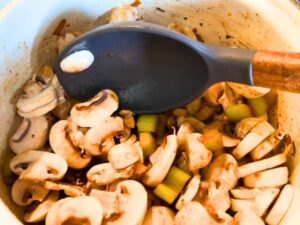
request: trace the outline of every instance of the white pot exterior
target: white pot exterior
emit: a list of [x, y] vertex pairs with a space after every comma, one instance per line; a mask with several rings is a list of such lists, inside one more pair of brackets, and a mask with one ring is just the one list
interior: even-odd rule
[[[12, 103], [13, 97], [22, 84], [28, 79], [37, 66], [47, 63], [53, 64], [55, 56], [55, 38], [51, 34], [55, 26], [64, 17], [70, 24], [69, 30], [87, 30], [94, 26], [104, 23], [105, 18], [97, 19], [101, 15], [107, 12], [112, 8], [125, 3], [129, 4], [133, 1], [101, 0], [1, 0], [0, 4], [0, 98], [1, 102], [0, 113], [0, 158], [7, 146], [7, 140], [15, 114]], [[166, 25], [170, 22], [176, 22], [196, 28], [206, 43], [252, 48], [259, 48], [296, 51], [300, 51], [300, 11], [291, 1], [283, 0], [258, 0], [254, 1], [242, 0], [142, 0], [138, 8], [144, 20]], [[300, 108], [300, 102], [297, 95], [283, 93], [279, 94], [280, 120], [285, 122], [280, 124], [296, 138], [300, 128], [300, 120], [295, 112]], [[0, 224], [9, 225], [21, 224], [15, 215], [20, 215], [20, 210], [11, 202], [9, 191], [0, 178]], [[296, 185], [300, 186], [296, 181]]]

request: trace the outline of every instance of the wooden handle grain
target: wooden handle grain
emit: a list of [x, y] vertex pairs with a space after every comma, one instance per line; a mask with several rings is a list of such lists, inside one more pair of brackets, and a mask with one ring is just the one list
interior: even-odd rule
[[287, 91], [300, 93], [300, 53], [276, 52], [264, 50], [258, 50], [255, 54], [252, 60], [252, 75], [253, 81], [255, 86], [259, 86], [277, 89]]

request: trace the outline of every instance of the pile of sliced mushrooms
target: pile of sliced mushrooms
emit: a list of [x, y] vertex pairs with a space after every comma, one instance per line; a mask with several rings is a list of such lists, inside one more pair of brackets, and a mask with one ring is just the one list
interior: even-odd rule
[[[297, 224], [300, 198], [300, 191], [289, 184], [289, 172], [287, 163], [293, 155], [293, 145], [289, 136], [280, 130], [276, 130], [268, 121], [267, 108], [272, 102], [273, 91], [238, 85], [233, 83], [219, 83], [209, 88], [204, 95], [185, 106], [156, 115], [158, 119], [155, 130], [147, 133], [153, 138], [155, 148], [151, 152], [140, 139], [140, 135], [136, 128], [138, 116], [128, 110], [118, 110], [119, 103], [117, 95], [111, 90], [102, 90], [90, 100], [80, 103], [68, 98], [51, 68], [46, 65], [24, 85], [23, 94], [18, 100], [16, 105], [18, 115], [23, 118], [21, 123], [9, 141], [13, 154], [8, 166], [18, 178], [12, 183], [11, 196], [16, 204], [25, 208], [24, 221], [30, 223], [45, 221], [45, 225], [82, 224], [98, 225], [102, 224], [111, 225], [221, 225], [264, 225], [288, 225]], [[173, 167], [187, 178], [182, 191], [171, 201], [166, 200], [172, 191], [169, 185], [163, 186], [166, 199], [156, 192], [157, 187], [165, 182]], [[137, 8], [130, 6], [122, 6], [113, 10], [110, 22], [136, 20], [138, 16]], [[79, 34], [75, 33], [66, 33], [59, 38], [58, 47], [60, 51]], [[172, 23], [169, 27], [195, 38], [193, 31], [189, 28]], [[177, 186], [177, 181], [171, 185]]]

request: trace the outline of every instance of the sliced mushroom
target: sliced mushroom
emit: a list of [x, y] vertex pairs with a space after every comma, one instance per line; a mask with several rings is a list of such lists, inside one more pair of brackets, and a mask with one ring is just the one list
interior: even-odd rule
[[124, 169], [136, 163], [140, 158], [139, 150], [132, 144], [124, 143], [114, 146], [108, 153], [108, 160], [114, 168], [115, 169]]
[[138, 17], [138, 12], [136, 7], [128, 5], [124, 5], [114, 8], [110, 17], [109, 23], [123, 22], [128, 21], [136, 21]]
[[47, 215], [45, 225], [54, 225], [75, 224], [102, 225], [103, 212], [101, 204], [96, 198], [88, 196], [84, 196], [80, 197], [70, 198], [65, 198], [60, 200], [53, 205]]
[[80, 148], [80, 149], [84, 149], [84, 138], [86, 131], [87, 133], [87, 128], [81, 128], [76, 125], [73, 121], [68, 121], [68, 122], [65, 127], [65, 131], [67, 136], [70, 140], [73, 145]]
[[277, 167], [279, 168], [271, 169], [255, 173], [244, 177], [244, 182], [245, 186], [252, 188], [269, 187], [274, 187], [283, 185], [287, 183], [288, 181], [288, 168], [286, 167]]
[[22, 153], [14, 157], [11, 162], [10, 165], [11, 170], [16, 174], [20, 176], [21, 179], [25, 179], [33, 181], [41, 181], [49, 179], [50, 180], [60, 180], [64, 176], [66, 172], [68, 167], [66, 161], [60, 156], [56, 154], [47, 152], [39, 151], [27, 151], [29, 152]]
[[241, 98], [241, 96], [237, 94], [237, 93], [233, 91], [233, 89], [229, 87], [227, 83], [225, 83], [224, 86], [224, 90], [223, 94], [219, 99], [219, 105], [220, 103], [223, 107], [225, 109], [232, 106], [237, 104]]
[[234, 198], [241, 199], [254, 199], [261, 191], [261, 189], [255, 188], [250, 189], [243, 187], [238, 187], [238, 188], [230, 190], [231, 193]]
[[25, 206], [28, 205], [34, 201], [37, 201], [42, 202], [48, 194], [49, 190], [45, 189], [40, 183], [33, 183], [30, 181], [19, 179], [17, 179], [14, 183], [12, 187], [12, 191], [11, 193], [13, 201], [17, 204], [21, 206]]
[[176, 203], [176, 209], [180, 210], [184, 205], [193, 200], [197, 193], [200, 185], [201, 180], [199, 174], [195, 174], [190, 180], [187, 185], [183, 193], [181, 194]]
[[67, 119], [67, 118], [69, 114], [69, 112], [71, 108], [71, 104], [69, 100], [67, 100], [63, 102], [58, 104], [57, 105], [52, 111], [53, 114], [58, 118], [63, 120]]
[[142, 224], [147, 210], [147, 192], [143, 186], [143, 185], [136, 181], [132, 180], [125, 180], [118, 183], [116, 192], [122, 193], [120, 208], [123, 213], [115, 220], [110, 220], [104, 221], [104, 225], [138, 225]]
[[71, 110], [71, 118], [78, 126], [85, 127], [93, 127], [98, 125], [98, 124], [106, 119], [112, 115], [112, 113], [116, 111], [118, 107], [118, 97], [113, 91], [109, 90], [102, 90], [95, 96], [86, 102], [75, 104]]
[[87, 177], [89, 181], [96, 184], [97, 185], [106, 185], [110, 184], [116, 180], [122, 178], [126, 179], [134, 175], [134, 166], [131, 166], [122, 170], [117, 170], [112, 167], [110, 163], [103, 163], [93, 166], [87, 173]]
[[53, 190], [58, 191], [63, 190], [66, 195], [71, 197], [75, 197], [82, 196], [86, 195], [85, 192], [84, 188], [77, 186], [65, 183], [58, 182], [46, 181], [43, 184], [44, 187], [49, 190]]
[[143, 183], [151, 187], [154, 187], [161, 183], [166, 176], [175, 158], [177, 150], [178, 145], [177, 143], [177, 139], [176, 135], [168, 135], [165, 142], [159, 147], [157, 149], [150, 157], [151, 166], [149, 170], [145, 172], [142, 178]]
[[237, 124], [235, 128], [235, 133], [238, 138], [244, 138], [251, 130], [252, 129], [257, 125], [262, 122], [266, 120], [262, 117], [249, 117], [251, 118], [246, 118], [242, 120], [238, 123]]
[[120, 198], [121, 194], [117, 192], [101, 191], [103, 190], [92, 189], [89, 195], [94, 197], [98, 199], [100, 202], [102, 206], [103, 210], [103, 216], [105, 220], [113, 219], [120, 215], [122, 213], [120, 209]]
[[276, 167], [287, 162], [288, 158], [287, 154], [286, 153], [282, 153], [274, 156], [270, 157], [269, 158], [253, 162], [243, 165], [238, 168], [238, 177], [241, 178], [254, 173], [269, 169]]
[[18, 112], [19, 115], [26, 118], [30, 118], [37, 117], [43, 115], [47, 113], [56, 107], [57, 103], [57, 99], [55, 90], [52, 85], [50, 85], [44, 89], [38, 94], [30, 97], [26, 95], [21, 96], [18, 100], [17, 104]]
[[223, 147], [234, 147], [240, 143], [240, 140], [236, 138], [234, 138], [224, 134], [222, 134], [222, 137]]
[[250, 210], [243, 210], [245, 211], [241, 211], [235, 214], [234, 219], [233, 218], [234, 225], [265, 225], [264, 221], [252, 211]]
[[64, 158], [67, 162], [69, 167], [76, 169], [80, 169], [85, 167], [89, 164], [91, 160], [91, 156], [87, 155], [84, 151], [79, 149], [73, 145], [66, 131], [69, 126], [69, 122], [65, 120], [62, 120], [53, 125], [50, 131], [49, 140], [51, 146], [54, 152]]
[[179, 128], [177, 133], [177, 137], [178, 145], [181, 146], [185, 144], [187, 137], [188, 134], [194, 133], [194, 129], [192, 125], [188, 122], [183, 122]]
[[224, 91], [224, 83], [217, 83], [209, 87], [206, 91], [203, 96], [204, 98], [210, 105], [215, 106], [219, 105], [219, 100], [222, 95]]
[[9, 143], [12, 151], [17, 154], [23, 153], [30, 150], [35, 149], [41, 149], [44, 145], [47, 140], [47, 139], [50, 123], [46, 116], [41, 116], [39, 117], [32, 118], [30, 119], [24, 118], [21, 124], [15, 133], [11, 138]]
[[148, 209], [144, 220], [143, 225], [174, 225], [174, 221], [175, 217], [174, 213], [167, 207], [163, 206], [152, 206], [152, 207]]
[[238, 178], [237, 170], [238, 168], [238, 164], [234, 157], [229, 154], [224, 153], [224, 154], [219, 155], [209, 166], [206, 177], [208, 181], [217, 183], [224, 188], [228, 190], [232, 189], [237, 184]]
[[271, 89], [267, 88], [258, 87], [245, 85], [237, 83], [230, 82], [226, 82], [227, 85], [231, 88], [238, 94], [244, 96], [244, 97], [249, 99], [256, 98], [263, 96], [268, 93]]
[[45, 219], [48, 212], [54, 203], [58, 201], [59, 193], [55, 191], [51, 192], [50, 192], [44, 200], [40, 203], [37, 202], [35, 203], [27, 209], [24, 215], [24, 221], [28, 223], [34, 223], [42, 221]]
[[168, 26], [168, 28], [174, 30], [187, 36], [194, 40], [197, 40], [197, 38], [195, 34], [191, 28], [186, 26], [181, 25], [174, 23], [170, 23]]
[[23, 90], [26, 96], [31, 97], [35, 96], [36, 95], [40, 94], [41, 90], [42, 92], [43, 87], [37, 82], [33, 80], [28, 80], [25, 84], [23, 88]]
[[101, 155], [102, 153], [102, 148], [101, 148], [104, 141], [108, 138], [112, 137], [118, 133], [123, 131], [124, 129], [123, 119], [120, 117], [109, 117], [98, 123], [95, 127], [89, 129], [85, 135], [84, 140], [84, 147], [87, 152], [92, 155]]
[[202, 135], [198, 133], [194, 133], [192, 134], [187, 134], [186, 136], [185, 149], [188, 159], [189, 168], [192, 172], [193, 171], [200, 169], [207, 166], [211, 161], [213, 154], [210, 150], [207, 149], [201, 141], [201, 137]]
[[232, 154], [238, 159], [242, 158], [243, 157], [251, 151], [260, 143], [266, 138], [272, 134], [275, 130], [268, 122], [264, 121], [257, 124], [253, 129], [252, 127], [251, 132], [246, 135], [233, 151]]
[[231, 199], [231, 210], [235, 212], [245, 211], [249, 210], [255, 212], [255, 208], [254, 199]]

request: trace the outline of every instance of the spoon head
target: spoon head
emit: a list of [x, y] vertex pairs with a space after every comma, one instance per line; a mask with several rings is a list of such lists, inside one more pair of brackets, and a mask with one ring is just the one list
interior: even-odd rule
[[[177, 107], [187, 103], [201, 94], [208, 84], [208, 68], [206, 63], [202, 56], [197, 53], [191, 46], [194, 41], [178, 33], [159, 26], [142, 22], [110, 24], [98, 28], [77, 39], [73, 42], [62, 52], [58, 58], [55, 68], [58, 78], [62, 85], [70, 96], [76, 99], [85, 100], [93, 96], [102, 89], [112, 89], [117, 93], [120, 99], [121, 107], [129, 109], [137, 113], [154, 113]], [[83, 71], [76, 73], [66, 73], [61, 70], [60, 63], [63, 59], [71, 54], [81, 50], [89, 50], [94, 56], [94, 61], [90, 67]]]

